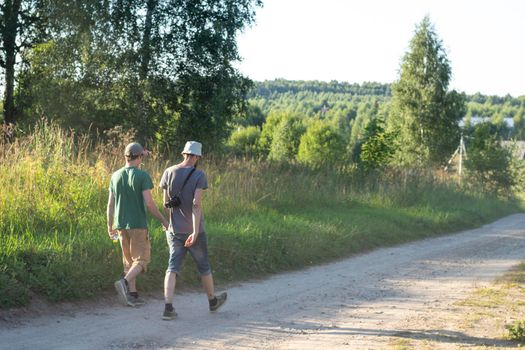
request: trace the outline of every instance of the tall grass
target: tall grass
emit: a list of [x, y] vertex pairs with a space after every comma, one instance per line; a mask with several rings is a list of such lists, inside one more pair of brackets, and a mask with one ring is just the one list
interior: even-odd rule
[[[205, 192], [204, 205], [212, 265], [218, 283], [232, 281], [305, 266], [339, 258], [370, 249], [475, 226], [521, 209], [519, 202], [470, 193], [423, 177], [392, 174], [372, 177], [336, 175], [330, 171], [314, 172], [292, 165], [278, 165], [261, 162], [230, 159], [205, 159], [200, 165], [208, 175], [210, 189]], [[57, 301], [91, 297], [109, 289], [121, 273], [120, 250], [107, 238], [105, 211], [110, 174], [123, 165], [122, 152], [129, 138], [95, 141], [63, 130], [51, 124], [42, 123], [26, 136], [0, 145], [0, 231], [0, 308], [28, 304], [33, 293]], [[149, 273], [139, 278], [139, 289], [160, 291], [168, 257], [168, 252], [163, 232], [157, 222], [149, 221], [152, 240], [152, 260]], [[143, 166], [157, 183], [166, 167], [180, 160], [178, 156], [167, 158], [155, 153]], [[182, 284], [198, 284], [194, 265], [188, 260], [180, 280]], [[156, 188], [153, 194], [160, 205], [161, 192]]]

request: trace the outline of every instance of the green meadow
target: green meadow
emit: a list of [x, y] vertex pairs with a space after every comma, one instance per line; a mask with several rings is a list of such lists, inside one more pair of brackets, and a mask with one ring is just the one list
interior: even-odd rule
[[[281, 165], [260, 161], [229, 158], [205, 158], [199, 165], [208, 175], [209, 189], [205, 192], [204, 208], [212, 265], [217, 284], [240, 281], [335, 260], [373, 249], [479, 226], [503, 216], [523, 210], [522, 203], [517, 199], [500, 198], [461, 188], [452, 182], [438, 181], [429, 175], [417, 176], [398, 173], [367, 175], [356, 173], [342, 175], [330, 170], [314, 171], [295, 165]], [[94, 141], [46, 124], [40, 124], [35, 130], [11, 143], [0, 144], [0, 248], [0, 308], [7, 308], [27, 305], [36, 294], [53, 302], [94, 298], [112, 290], [114, 281], [121, 276], [120, 248], [108, 238], [106, 231], [106, 215], [107, 189], [111, 173], [124, 165], [122, 154], [125, 143]], [[139, 290], [161, 292], [169, 251], [159, 222], [151, 219], [152, 259], [149, 272], [138, 279]], [[165, 156], [157, 152], [142, 165], [157, 184], [164, 168], [181, 160], [179, 155]], [[189, 256], [178, 285], [197, 286], [199, 281], [194, 264]], [[161, 192], [155, 187], [153, 195], [161, 208]]]

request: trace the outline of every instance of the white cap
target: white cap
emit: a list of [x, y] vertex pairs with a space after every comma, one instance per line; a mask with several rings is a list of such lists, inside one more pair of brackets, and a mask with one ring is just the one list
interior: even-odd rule
[[202, 151], [201, 153], [202, 148], [202, 144], [196, 141], [190, 141], [186, 142], [185, 146], [182, 152], [180, 153], [185, 154], [187, 154], [194, 155], [202, 157]]

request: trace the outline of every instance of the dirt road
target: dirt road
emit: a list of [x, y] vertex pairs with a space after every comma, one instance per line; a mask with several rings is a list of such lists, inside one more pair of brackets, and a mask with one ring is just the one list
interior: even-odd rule
[[185, 293], [176, 297], [175, 304], [179, 317], [176, 321], [164, 321], [160, 319], [163, 304], [161, 299], [148, 299], [146, 305], [136, 309], [119, 306], [115, 298], [93, 308], [42, 316], [16, 324], [0, 322], [0, 349], [273, 349], [393, 349], [400, 339], [427, 339], [438, 345], [431, 348], [453, 349], [481, 345], [502, 345], [483, 335], [472, 336], [448, 327], [463, 315], [454, 313], [456, 301], [464, 298], [476, 288], [486, 285], [525, 257], [525, 214], [516, 214], [480, 228], [456, 234], [375, 251], [331, 264], [279, 275], [267, 279], [228, 288], [229, 301], [217, 314], [209, 314], [204, 293]]

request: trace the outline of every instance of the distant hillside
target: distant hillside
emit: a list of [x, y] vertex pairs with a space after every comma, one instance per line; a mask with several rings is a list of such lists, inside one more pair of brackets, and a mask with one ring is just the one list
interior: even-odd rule
[[[261, 125], [268, 114], [285, 112], [303, 117], [311, 117], [320, 116], [327, 119], [336, 119], [344, 123], [352, 122], [359, 114], [368, 114], [367, 120], [373, 114], [378, 113], [385, 116], [388, 114], [388, 102], [391, 97], [391, 84], [385, 84], [374, 82], [366, 82], [361, 84], [333, 81], [329, 82], [315, 81], [293, 81], [281, 79], [261, 82], [254, 82], [254, 86], [248, 95], [248, 101], [252, 109], [245, 123]], [[464, 122], [468, 124], [477, 118], [491, 122], [500, 127], [500, 134], [519, 139], [525, 139], [525, 96], [515, 98], [509, 95], [503, 96], [493, 96], [477, 93], [473, 95], [466, 95], [467, 111]]]
[[255, 82], [255, 86], [247, 97], [252, 98], [259, 97], [270, 98], [279, 94], [288, 93], [310, 92], [317, 93], [331, 93], [364, 96], [390, 96], [390, 84], [384, 84], [373, 82], [367, 82], [362, 84], [333, 81], [329, 82], [315, 81], [292, 81], [280, 79], [268, 81], [260, 82]]
[[[296, 94], [302, 92], [348, 94], [354, 96], [372, 96], [391, 97], [391, 84], [386, 84], [375, 82], [365, 82], [361, 84], [335, 81], [326, 82], [320, 81], [306, 81], [300, 80], [296, 81], [281, 79], [276, 80], [258, 81], [254, 82], [254, 88], [248, 93], [248, 99], [260, 97], [265, 98], [274, 98], [278, 95], [287, 93]], [[525, 96], [515, 97], [508, 95], [503, 96], [491, 95], [486, 95], [479, 93], [471, 95], [466, 95], [467, 101], [480, 104], [501, 105], [520, 106], [525, 107]]]

